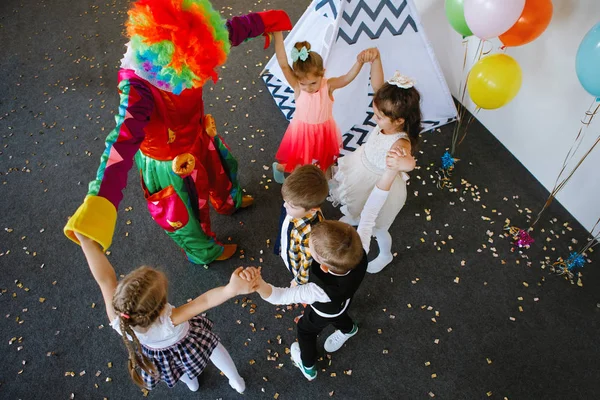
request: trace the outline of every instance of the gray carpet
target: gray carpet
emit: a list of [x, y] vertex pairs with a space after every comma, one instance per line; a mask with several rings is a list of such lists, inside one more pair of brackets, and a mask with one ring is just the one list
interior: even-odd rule
[[[588, 233], [556, 202], [550, 207], [534, 231], [535, 244], [528, 250], [512, 252], [510, 240], [503, 235], [504, 219], [524, 228], [549, 194], [491, 134], [475, 121], [461, 151], [453, 180], [457, 191], [435, 189], [434, 171], [450, 141], [451, 127], [424, 134], [418, 169], [412, 173], [408, 201], [393, 227], [395, 262], [379, 274], [368, 276], [357, 294], [351, 311], [361, 330], [344, 348], [320, 362], [318, 380], [307, 383], [285, 353], [295, 338], [295, 319], [299, 309], [271, 306], [255, 295], [248, 296], [256, 312], [242, 298], [230, 301], [207, 313], [247, 383], [246, 399], [307, 399], [311, 398], [370, 399], [598, 399], [599, 389], [600, 275], [596, 258], [583, 269], [582, 288], [550, 273], [542, 264], [581, 247]], [[63, 237], [62, 226], [84, 198], [88, 182], [94, 177], [105, 136], [113, 127], [118, 98], [116, 90], [116, 67], [124, 49], [123, 23], [128, 1], [3, 0], [0, 4], [0, 36], [2, 45], [0, 93], [0, 229], [0, 307], [3, 317], [0, 326], [0, 399], [120, 399], [143, 398], [126, 373], [126, 352], [120, 337], [107, 326], [101, 296], [78, 247]], [[266, 241], [275, 242], [281, 198], [278, 185], [268, 181], [272, 159], [287, 124], [258, 76], [271, 53], [263, 50], [261, 39], [234, 48], [218, 83], [205, 87], [206, 111], [214, 114], [221, 133], [240, 161], [242, 186], [256, 197], [256, 206], [228, 217], [214, 215], [214, 228], [220, 238], [238, 243], [242, 251], [234, 259], [204, 268], [190, 264], [148, 215], [134, 171], [121, 206], [110, 259], [121, 275], [144, 263], [163, 269], [170, 280], [170, 301], [177, 306], [217, 285], [225, 284], [235, 266], [262, 265], [265, 279], [283, 286], [290, 278]], [[149, 398], [240, 399], [214, 367], [209, 366], [201, 377], [201, 390], [193, 395], [182, 383], [170, 390], [162, 383]], [[236, 2], [214, 1], [224, 16], [269, 8], [284, 8], [296, 22], [309, 1]], [[323, 210], [330, 219], [341, 215], [328, 204]]]

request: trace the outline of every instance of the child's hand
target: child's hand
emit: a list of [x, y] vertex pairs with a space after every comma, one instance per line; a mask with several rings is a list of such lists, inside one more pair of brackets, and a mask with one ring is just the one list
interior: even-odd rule
[[406, 149], [402, 147], [393, 147], [395, 148], [391, 148], [386, 154], [386, 157], [392, 158], [392, 159], [400, 157], [406, 157], [409, 155]]
[[258, 278], [260, 278], [260, 274], [252, 278], [254, 279], [248, 280], [245, 278], [247, 274], [242, 267], [238, 267], [232, 274], [230, 278], [229, 284], [227, 285], [234, 295], [248, 294], [253, 292], [257, 289], [258, 285]]
[[271, 42], [274, 47], [278, 44], [275, 43], [280, 42], [282, 45], [284, 40], [283, 37], [283, 32], [281, 31], [270, 32], [269, 34], [272, 38]]
[[357, 61], [362, 62], [360, 63], [372, 62], [376, 60], [380, 55], [379, 50], [375, 47], [367, 49], [366, 49], [361, 52], [357, 57]]
[[76, 237], [80, 242], [81, 243], [85, 242], [89, 242], [93, 240], [84, 235], [78, 232], [74, 231], [74, 233]]
[[366, 56], [366, 51], [368, 50], [362, 50], [357, 56], [357, 62], [363, 64], [368, 61], [365, 60]]
[[248, 267], [241, 271], [239, 275], [244, 279], [248, 281], [252, 281], [257, 278], [256, 277], [260, 276], [261, 272], [260, 267], [258, 268], [252, 267]]
[[75, 235], [79, 242], [84, 253], [91, 252], [95, 252], [97, 251], [103, 253], [102, 247], [95, 241], [92, 239], [80, 233], [76, 232], [74, 232]]
[[372, 48], [367, 49], [367, 58], [368, 62], [372, 62], [376, 60], [380, 57], [380, 54], [378, 48], [374, 47]]
[[406, 171], [414, 169], [416, 162], [414, 158], [403, 148], [394, 148], [387, 152], [386, 157], [386, 168], [391, 170], [400, 171]]

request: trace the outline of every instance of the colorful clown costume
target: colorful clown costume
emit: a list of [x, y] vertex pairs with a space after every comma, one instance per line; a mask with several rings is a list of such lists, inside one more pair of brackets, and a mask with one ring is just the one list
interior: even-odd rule
[[106, 251], [111, 244], [116, 222], [118, 206], [123, 197], [122, 191], [127, 186], [127, 175], [135, 160], [144, 194], [151, 216], [184, 251], [192, 263], [205, 264], [232, 256], [232, 245], [224, 246], [217, 241], [210, 224], [209, 203], [218, 213], [229, 214], [251, 203], [251, 198], [242, 195], [237, 176], [238, 165], [222, 138], [217, 135], [214, 120], [204, 113], [202, 85], [209, 79], [217, 80], [216, 68], [224, 62], [231, 45], [237, 45], [249, 38], [292, 27], [286, 12], [276, 10], [235, 17], [225, 22], [206, 0], [140, 0], [131, 7], [127, 28], [130, 41], [119, 72], [118, 83], [120, 102], [115, 128], [107, 137], [96, 179], [90, 182], [87, 197], [64, 228], [65, 235], [77, 243], [74, 231], [96, 240]]

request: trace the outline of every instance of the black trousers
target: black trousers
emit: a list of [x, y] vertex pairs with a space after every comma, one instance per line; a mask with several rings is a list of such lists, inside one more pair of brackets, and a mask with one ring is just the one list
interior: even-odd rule
[[352, 331], [354, 323], [346, 311], [337, 317], [327, 318], [318, 315], [309, 305], [305, 310], [304, 314], [297, 323], [297, 332], [301, 355], [302, 362], [305, 367], [311, 367], [315, 365], [317, 358], [317, 338], [324, 328], [331, 324], [343, 333], [348, 333]]

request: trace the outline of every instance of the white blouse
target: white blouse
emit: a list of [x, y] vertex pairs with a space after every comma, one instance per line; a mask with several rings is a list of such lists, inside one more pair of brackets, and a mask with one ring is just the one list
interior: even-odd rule
[[[167, 303], [164, 310], [159, 316], [156, 321], [147, 328], [132, 327], [140, 343], [150, 348], [157, 349], [168, 347], [178, 342], [186, 336], [189, 330], [189, 324], [187, 321], [176, 326], [171, 322], [171, 317], [173, 306]], [[120, 318], [117, 316], [110, 324], [112, 328], [122, 335], [120, 327]]]

